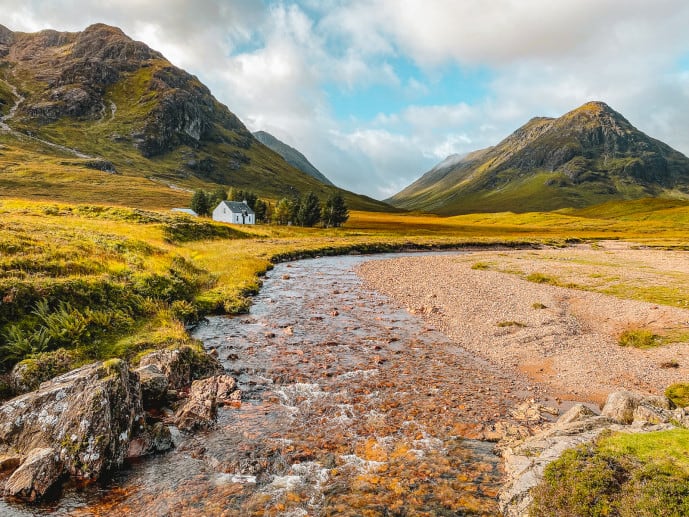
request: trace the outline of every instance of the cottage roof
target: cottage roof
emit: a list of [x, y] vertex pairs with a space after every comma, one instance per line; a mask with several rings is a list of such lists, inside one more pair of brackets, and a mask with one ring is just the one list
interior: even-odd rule
[[237, 213], [241, 214], [243, 212], [247, 212], [247, 214], [254, 214], [254, 212], [247, 204], [243, 202], [233, 201], [222, 201], [221, 204], [225, 206], [233, 213]]

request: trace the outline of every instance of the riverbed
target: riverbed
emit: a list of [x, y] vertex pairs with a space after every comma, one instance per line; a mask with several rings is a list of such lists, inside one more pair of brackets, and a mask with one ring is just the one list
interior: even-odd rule
[[528, 384], [457, 347], [450, 339], [383, 295], [364, 288], [354, 269], [362, 262], [387, 258], [383, 256], [349, 256], [312, 259], [278, 265], [269, 273], [248, 315], [233, 317], [212, 317], [193, 332], [209, 350], [215, 349], [225, 368], [237, 378], [243, 394], [241, 406], [221, 409], [215, 429], [191, 436], [176, 434], [176, 450], [126, 466], [106, 487], [69, 488], [59, 503], [30, 509], [0, 503], [2, 515], [238, 515], [494, 515], [501, 474], [499, 458], [493, 454], [494, 444], [475, 438], [528, 394]]

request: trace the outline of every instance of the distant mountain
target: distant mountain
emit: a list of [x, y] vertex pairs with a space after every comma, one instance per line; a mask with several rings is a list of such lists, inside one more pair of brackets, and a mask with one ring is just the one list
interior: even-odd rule
[[335, 185], [315, 167], [309, 161], [303, 154], [296, 149], [286, 144], [269, 133], [264, 131], [253, 132], [254, 137], [270, 149], [277, 153], [285, 159], [285, 161], [294, 167], [328, 185], [333, 186]]
[[667, 145], [646, 135], [634, 127], [620, 114], [601, 102], [590, 102], [558, 118], [534, 118], [496, 146], [460, 156], [454, 155], [443, 161], [412, 184], [386, 201], [400, 208], [450, 214], [477, 212], [552, 210], [567, 207], [582, 207], [617, 199], [636, 199], [644, 197], [689, 197], [689, 159]]
[[[284, 159], [254, 138], [238, 117], [216, 99], [196, 77], [174, 66], [161, 54], [141, 42], [134, 41], [117, 28], [97, 23], [81, 32], [61, 32], [46, 30], [36, 33], [14, 32], [0, 25], [0, 168], [0, 195], [50, 196], [56, 199], [91, 201], [108, 200], [108, 190], [115, 188], [132, 191], [129, 203], [150, 206], [178, 206], [191, 189], [221, 185], [253, 190], [265, 197], [278, 198], [311, 191], [323, 199], [335, 189], [290, 165]], [[384, 203], [343, 191], [350, 208], [377, 210], [391, 209]], [[110, 173], [106, 187], [98, 188], [105, 180], [97, 173]]]

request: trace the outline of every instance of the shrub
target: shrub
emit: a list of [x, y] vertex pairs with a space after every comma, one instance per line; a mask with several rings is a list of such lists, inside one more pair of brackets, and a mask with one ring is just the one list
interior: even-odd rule
[[537, 309], [545, 309], [548, 307], [542, 303], [538, 302], [532, 304], [532, 308]]
[[671, 385], [667, 388], [665, 392], [665, 396], [669, 399], [678, 407], [685, 407], [689, 406], [689, 383], [677, 383]]
[[659, 336], [648, 330], [644, 329], [628, 329], [621, 333], [618, 339], [619, 346], [629, 346], [637, 348], [650, 348], [659, 344]]

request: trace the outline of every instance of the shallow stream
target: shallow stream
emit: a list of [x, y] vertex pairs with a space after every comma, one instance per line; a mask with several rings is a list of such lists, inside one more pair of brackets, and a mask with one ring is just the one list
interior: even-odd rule
[[341, 515], [496, 515], [496, 495], [500, 478], [499, 460], [492, 452], [494, 444], [471, 439], [483, 425], [503, 415], [516, 399], [516, 382], [457, 347], [422, 320], [376, 292], [365, 289], [354, 269], [362, 262], [386, 257], [349, 256], [313, 259], [278, 265], [269, 273], [249, 315], [211, 318], [193, 333], [208, 349], [216, 349], [226, 369], [238, 379], [244, 397], [240, 408], [221, 408], [216, 429], [191, 436], [177, 436], [177, 448], [169, 453], [143, 459], [125, 469], [105, 487], [70, 488], [58, 504], [30, 509], [0, 502], [1, 515], [102, 515], [189, 516], [242, 515], [320, 516]]

